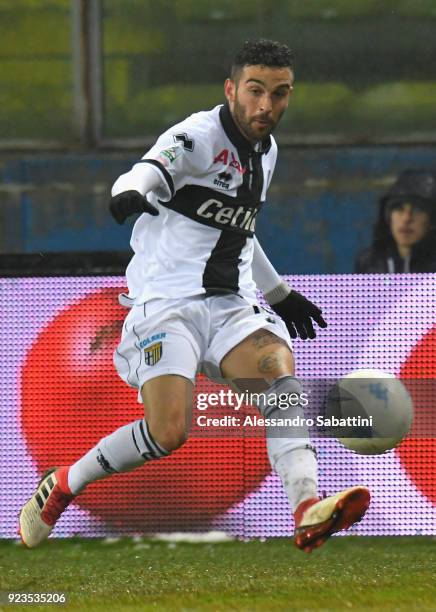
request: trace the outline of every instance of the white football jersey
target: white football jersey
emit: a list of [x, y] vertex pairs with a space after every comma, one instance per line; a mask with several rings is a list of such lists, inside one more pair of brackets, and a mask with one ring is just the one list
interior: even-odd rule
[[252, 277], [253, 239], [257, 212], [265, 200], [276, 162], [277, 147], [273, 138], [269, 137], [254, 147], [244, 138], [234, 122], [226, 103], [208, 111], [196, 113], [163, 133], [139, 163], [154, 169], [162, 179], [159, 188], [147, 194], [147, 198], [159, 211], [158, 217], [143, 213], [134, 225], [131, 241], [134, 255], [126, 271], [130, 299], [137, 304], [156, 298], [175, 298], [204, 294], [237, 293], [254, 304], [256, 287]]

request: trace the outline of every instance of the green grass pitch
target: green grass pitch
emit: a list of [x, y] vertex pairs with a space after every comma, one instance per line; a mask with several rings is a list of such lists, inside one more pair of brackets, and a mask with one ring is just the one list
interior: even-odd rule
[[333, 611], [340, 610], [436, 610], [436, 540], [430, 537], [337, 537], [331, 539], [325, 546], [309, 555], [297, 550], [289, 539], [211, 544], [171, 544], [144, 539], [139, 542], [124, 538], [113, 544], [105, 544], [100, 540], [51, 540], [36, 549], [28, 550], [9, 541], [0, 542], [0, 589], [3, 599], [7, 591], [42, 592], [67, 592], [69, 601], [68, 606], [0, 606], [4, 610], [44, 609], [91, 610], [191, 611], [206, 612], [235, 611], [259, 612], [319, 610]]

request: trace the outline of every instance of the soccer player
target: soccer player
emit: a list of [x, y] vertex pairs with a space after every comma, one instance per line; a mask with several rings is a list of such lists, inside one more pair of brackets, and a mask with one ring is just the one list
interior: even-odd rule
[[[120, 224], [133, 213], [143, 212], [134, 225], [131, 241], [134, 255], [126, 271], [129, 294], [120, 296], [120, 302], [130, 307], [113, 361], [122, 380], [136, 389], [147, 408], [147, 417], [126, 425], [106, 437], [73, 465], [50, 469], [20, 513], [20, 536], [26, 545], [32, 548], [48, 537], [61, 513], [88, 484], [115, 473], [125, 472], [169, 455], [186, 441], [191, 414], [195, 377], [199, 370], [211, 378], [225, 378], [250, 393], [253, 381], [264, 381], [258, 407], [264, 416], [271, 419], [283, 416], [278, 399], [302, 394], [301, 382], [294, 376], [294, 361], [290, 337], [315, 338], [313, 322], [322, 328], [327, 326], [318, 307], [283, 282], [263, 252], [254, 235], [256, 216], [264, 202], [276, 163], [277, 147], [271, 134], [286, 109], [293, 90], [293, 58], [288, 46], [267, 40], [247, 41], [235, 58], [224, 87], [226, 103], [208, 111], [195, 113], [160, 136], [155, 144], [131, 170], [117, 179], [112, 190], [111, 213]], [[279, 475], [295, 515], [295, 545], [308, 552], [324, 543], [330, 535], [361, 520], [369, 504], [369, 491], [363, 487], [354, 487], [321, 500], [317, 495], [317, 459], [305, 427], [267, 431], [267, 448], [272, 467]], [[262, 290], [276, 317], [259, 306], [256, 300], [256, 287]], [[302, 406], [288, 405], [285, 416], [303, 416]]]

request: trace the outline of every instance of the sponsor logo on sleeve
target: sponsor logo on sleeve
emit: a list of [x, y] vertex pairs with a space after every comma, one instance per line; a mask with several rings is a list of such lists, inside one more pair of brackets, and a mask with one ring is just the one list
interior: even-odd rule
[[182, 148], [175, 146], [169, 147], [161, 151], [156, 159], [162, 163], [166, 167], [170, 164], [174, 162], [182, 153]]

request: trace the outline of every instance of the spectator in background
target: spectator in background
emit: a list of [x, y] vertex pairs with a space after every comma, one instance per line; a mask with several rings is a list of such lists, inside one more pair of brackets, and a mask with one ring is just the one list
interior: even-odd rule
[[358, 254], [355, 264], [355, 272], [362, 273], [407, 272], [436, 272], [436, 171], [420, 169], [410, 169], [402, 172], [387, 193], [381, 198], [377, 223], [374, 226], [372, 246]]

